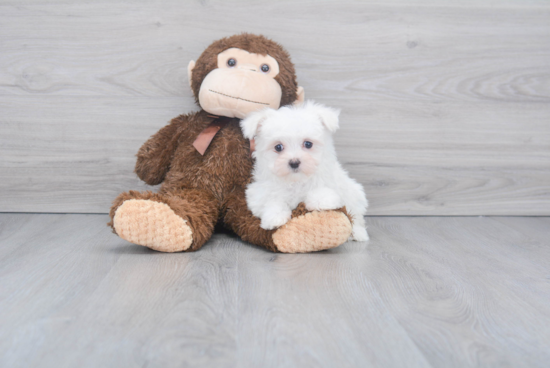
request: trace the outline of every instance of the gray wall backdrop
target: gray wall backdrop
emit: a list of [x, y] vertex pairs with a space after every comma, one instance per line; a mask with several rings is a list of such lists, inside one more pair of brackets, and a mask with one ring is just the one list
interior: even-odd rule
[[299, 82], [306, 90], [306, 97], [342, 109], [340, 130], [335, 137], [341, 162], [365, 187], [371, 204], [370, 215], [550, 215], [550, 3], [546, 1], [315, 1], [146, 1], [20, 1], [0, 1], [0, 211], [106, 213], [113, 198], [121, 191], [146, 188], [133, 173], [134, 156], [141, 144], [173, 117], [196, 109], [187, 81], [186, 69], [188, 61], [195, 58], [215, 39], [245, 31], [264, 34], [287, 47], [296, 65]]

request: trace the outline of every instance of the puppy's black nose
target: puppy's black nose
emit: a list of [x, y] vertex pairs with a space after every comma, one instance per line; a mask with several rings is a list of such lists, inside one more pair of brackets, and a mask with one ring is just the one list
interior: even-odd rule
[[297, 169], [299, 166], [301, 162], [298, 160], [290, 160], [289, 162], [289, 166], [293, 169]]

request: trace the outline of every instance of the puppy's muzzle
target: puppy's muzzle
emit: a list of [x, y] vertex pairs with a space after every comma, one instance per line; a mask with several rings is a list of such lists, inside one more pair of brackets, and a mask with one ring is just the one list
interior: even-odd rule
[[289, 162], [289, 166], [293, 169], [297, 169], [299, 167], [301, 162], [298, 160], [290, 160]]

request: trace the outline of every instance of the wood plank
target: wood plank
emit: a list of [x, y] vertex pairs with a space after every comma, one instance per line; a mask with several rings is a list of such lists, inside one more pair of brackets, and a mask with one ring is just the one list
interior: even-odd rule
[[[481, 100], [543, 102], [549, 99], [547, 64], [550, 53], [547, 21], [550, 5], [530, 6], [524, 1], [509, 2], [516, 7], [498, 6], [486, 0], [464, 7], [446, 3], [421, 1], [384, 5], [374, 2], [325, 2], [322, 7], [313, 7], [306, 1], [269, 3], [265, 1], [228, 3], [215, 1], [206, 6], [196, 3], [173, 3], [165, 8], [144, 1], [139, 8], [126, 1], [111, 1], [106, 9], [101, 3], [81, 4], [72, 2], [51, 4], [35, 3], [26, 0], [13, 5], [3, 5], [1, 43], [5, 51], [0, 61], [2, 94], [112, 95], [135, 96], [190, 96], [186, 72], [187, 60], [195, 59], [213, 39], [244, 31], [262, 33], [275, 39], [290, 50], [297, 67], [299, 79], [311, 97], [327, 91], [330, 99], [337, 101], [357, 97], [378, 100], [382, 99], [438, 101], [477, 101]], [[288, 6], [292, 2], [296, 16], [288, 18]], [[246, 26], [238, 21], [248, 19]]]
[[[164, 6], [143, 1], [139, 7], [122, 0], [84, 4], [65, 1], [48, 4], [27, 0], [0, 4], [0, 46], [4, 51], [0, 57], [0, 211], [105, 213], [114, 197], [123, 190], [148, 188], [133, 175], [134, 156], [141, 143], [173, 117], [195, 109], [187, 83], [186, 67], [213, 39], [243, 31], [263, 33], [287, 46], [295, 62], [300, 83], [306, 88], [306, 96], [342, 109], [342, 129], [335, 138], [343, 165], [365, 186], [371, 203], [371, 215], [550, 215], [550, 75], [547, 67], [550, 63], [550, 6], [542, 1], [466, 2], [455, 4], [432, 1], [400, 2], [327, 2], [313, 8], [309, 2], [225, 2], [193, 3], [169, 2]], [[295, 16], [288, 17], [290, 5]]]
[[108, 231], [106, 215], [0, 214], [0, 366], [13, 367], [65, 367], [178, 366], [255, 367], [259, 366], [450, 367], [522, 366], [545, 367], [550, 357], [550, 302], [548, 229], [550, 218], [430, 217], [369, 217], [370, 243], [347, 243], [331, 251], [297, 255], [275, 254], [239, 241], [232, 234], [218, 233], [197, 253], [162, 254], [125, 242]]
[[[372, 241], [368, 252], [374, 264], [362, 267], [366, 279], [373, 280], [387, 307], [434, 367], [493, 366], [543, 366], [550, 356], [546, 346], [550, 338], [550, 323], [548, 267], [550, 260], [547, 235], [536, 234], [530, 238], [500, 223], [498, 219], [479, 217], [437, 218], [369, 218]], [[543, 226], [536, 218], [519, 219], [543, 231], [549, 223], [547, 218]]]
[[372, 281], [364, 277], [360, 265], [368, 267], [370, 263], [365, 244], [347, 244], [337, 250], [313, 254], [269, 254], [263, 251], [239, 252], [239, 289], [240, 293], [238, 333], [248, 341], [254, 341], [254, 347], [239, 349], [239, 362], [246, 362], [249, 367], [265, 366], [276, 367], [284, 366], [317, 367], [400, 367], [404, 364], [411, 367], [430, 367], [428, 361], [408, 334], [393, 316], [387, 313], [387, 308]]
[[1, 215], [0, 222], [18, 225], [1, 228], [0, 241], [2, 243], [0, 277], [3, 286], [0, 290], [1, 329], [0, 334], [0, 365], [7, 367], [27, 367], [31, 366], [52, 367], [129, 367], [146, 365], [171, 367], [178, 366], [211, 366], [228, 367], [235, 366], [236, 333], [236, 248], [217, 235], [200, 253], [186, 254], [169, 254], [154, 252], [142, 247], [130, 245], [109, 232], [106, 226], [107, 217], [94, 215]]
[[[483, 127], [490, 132], [472, 136], [475, 123], [441, 125], [438, 117], [431, 116], [431, 112], [441, 108], [425, 104], [423, 109], [416, 104], [409, 109], [395, 110], [393, 123], [377, 125], [376, 121], [383, 119], [391, 104], [372, 108], [367, 124], [360, 125], [360, 120], [349, 113], [342, 114], [342, 130], [336, 134], [337, 149], [342, 163], [365, 187], [371, 205], [369, 213], [381, 215], [412, 214], [469, 215], [473, 213], [504, 215], [544, 215], [550, 208], [548, 185], [550, 179], [550, 135], [540, 134], [546, 123], [546, 106], [540, 105], [531, 109], [532, 122], [524, 123], [523, 110], [515, 106], [502, 106], [500, 114], [508, 117], [503, 130], [497, 125]], [[32, 98], [33, 105], [42, 104], [55, 113], [45, 115], [41, 122], [37, 122], [36, 112], [26, 108], [29, 97], [10, 96], [0, 101], [0, 107], [14, 118], [0, 125], [0, 143], [4, 151], [0, 159], [0, 168], [6, 180], [0, 181], [0, 203], [2, 211], [57, 212], [84, 212], [107, 213], [112, 200], [122, 191], [153, 189], [141, 183], [133, 172], [135, 154], [142, 143], [178, 112], [178, 105], [193, 110], [193, 105], [161, 98], [93, 98], [49, 96]], [[490, 106], [484, 105], [475, 109], [459, 105], [445, 108], [464, 122], [473, 111], [484, 115]], [[399, 121], [414, 121], [413, 126], [401, 127]], [[84, 115], [80, 113], [90, 101], [92, 106]], [[78, 115], [82, 124], [72, 124]], [[492, 144], [484, 144], [489, 138]]]

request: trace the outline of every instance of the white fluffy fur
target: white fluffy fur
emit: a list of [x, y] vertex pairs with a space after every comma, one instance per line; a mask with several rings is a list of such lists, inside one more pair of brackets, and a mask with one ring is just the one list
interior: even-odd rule
[[[337, 160], [332, 137], [332, 133], [338, 129], [338, 121], [339, 111], [313, 102], [309, 101], [300, 106], [286, 106], [278, 110], [266, 109], [252, 114], [240, 123], [245, 138], [255, 139], [256, 151], [252, 154], [256, 161], [253, 173], [253, 182], [247, 187], [246, 194], [247, 204], [253, 214], [261, 219], [261, 227], [265, 229], [273, 229], [284, 225], [291, 217], [292, 210], [301, 202], [305, 202], [307, 210], [327, 210], [340, 208], [345, 205], [348, 212], [353, 217], [352, 239], [358, 241], [369, 240], [364, 219], [368, 203], [362, 186], [349, 176]], [[290, 165], [290, 161], [296, 162], [300, 161], [299, 168], [293, 169]], [[284, 146], [282, 152], [277, 152], [274, 147], [280, 143]], [[304, 146], [305, 141], [313, 142], [313, 146], [309, 150]]]

